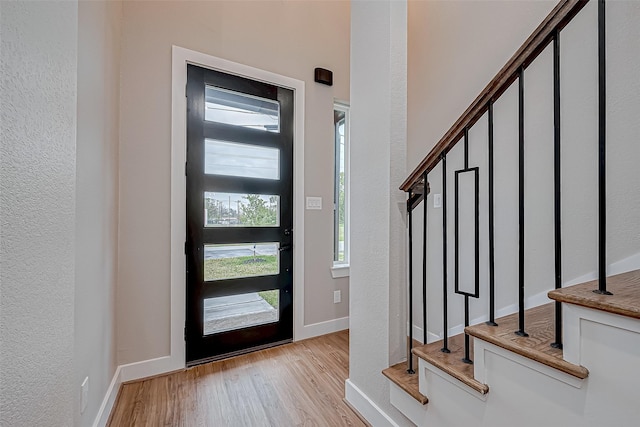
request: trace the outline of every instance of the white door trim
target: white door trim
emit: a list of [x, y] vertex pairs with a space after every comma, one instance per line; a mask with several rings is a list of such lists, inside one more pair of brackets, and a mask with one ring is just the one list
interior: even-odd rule
[[172, 108], [171, 167], [171, 309], [170, 370], [185, 368], [185, 352], [184, 329], [186, 312], [186, 283], [184, 245], [186, 237], [186, 185], [185, 172], [186, 150], [186, 98], [187, 64], [192, 64], [261, 81], [294, 90], [294, 128], [293, 203], [294, 209], [293, 226], [294, 240], [293, 245], [294, 341], [301, 335], [304, 324], [304, 151], [304, 98], [305, 83], [299, 80], [176, 46], [172, 47]]

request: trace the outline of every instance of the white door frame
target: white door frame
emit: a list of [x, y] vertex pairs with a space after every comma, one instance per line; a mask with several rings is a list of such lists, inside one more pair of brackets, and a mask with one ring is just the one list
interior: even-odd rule
[[304, 97], [305, 83], [299, 80], [176, 46], [172, 47], [172, 108], [171, 167], [171, 286], [170, 354], [166, 371], [181, 369], [185, 367], [185, 351], [184, 330], [186, 314], [186, 272], [184, 248], [186, 237], [186, 182], [185, 173], [186, 151], [186, 99], [187, 63], [268, 83], [294, 90], [294, 124], [293, 205], [294, 209], [293, 226], [293, 259], [294, 273], [293, 282], [294, 340], [301, 336], [304, 323], [304, 142]]

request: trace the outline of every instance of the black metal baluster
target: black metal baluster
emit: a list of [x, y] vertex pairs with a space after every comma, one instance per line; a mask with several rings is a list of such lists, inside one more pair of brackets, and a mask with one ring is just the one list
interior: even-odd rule
[[442, 154], [441, 158], [442, 162], [442, 201], [443, 209], [442, 216], [443, 238], [443, 348], [440, 350], [445, 353], [450, 353], [448, 346], [448, 325], [447, 318], [448, 314], [447, 291], [447, 201], [446, 196], [447, 192], [446, 171], [446, 154]]
[[424, 182], [423, 193], [423, 344], [427, 345], [427, 335], [428, 331], [427, 326], [427, 219], [428, 201], [427, 197], [428, 193], [428, 176], [426, 172], [423, 177]]
[[[454, 278], [455, 282], [454, 289], [456, 293], [459, 293], [459, 213], [459, 171], [456, 171], [455, 175], [454, 188], [455, 205], [454, 206], [454, 266], [455, 276]], [[465, 170], [469, 162], [467, 159], [468, 155], [467, 131], [465, 127], [464, 147], [465, 159]], [[468, 299], [465, 294], [465, 322], [464, 327], [468, 326]], [[465, 332], [465, 356], [462, 361], [467, 360], [468, 337]]]
[[[469, 129], [465, 126], [464, 133], [464, 169], [455, 172], [455, 210], [454, 214], [455, 224], [455, 244], [454, 248], [455, 260], [455, 293], [460, 294], [464, 296], [464, 323], [465, 329], [469, 324], [469, 297], [479, 298], [479, 168], [469, 168]], [[460, 224], [459, 218], [460, 202], [459, 179], [460, 175], [465, 173], [474, 173], [474, 179], [474, 252], [475, 250], [474, 292], [472, 293], [460, 289], [459, 235], [460, 236], [459, 228]], [[465, 345], [463, 362], [469, 364], [473, 363], [470, 357], [470, 338], [465, 330], [464, 339]]]
[[413, 252], [412, 239], [412, 212], [413, 208], [412, 204], [413, 200], [413, 194], [412, 190], [409, 194], [409, 198], [407, 202], [408, 220], [408, 250], [409, 266], [408, 282], [409, 327], [408, 350], [407, 358], [408, 366], [407, 373], [414, 374], [413, 365], [412, 347], [413, 345], [413, 261], [412, 256]]
[[[479, 283], [480, 279], [479, 266], [479, 167], [473, 168], [466, 168], [455, 172], [455, 209], [454, 213], [455, 225], [454, 229], [455, 233], [455, 247], [454, 251], [455, 255], [455, 293], [464, 296], [464, 314], [465, 318], [464, 323], [465, 329], [469, 324], [469, 297], [479, 298]], [[474, 179], [474, 254], [474, 291], [471, 292], [460, 289], [459, 237], [460, 235], [459, 228], [460, 224], [459, 215], [460, 205], [459, 200], [460, 200], [459, 177], [465, 173], [474, 173]], [[473, 363], [470, 357], [470, 336], [465, 332], [465, 354], [462, 361], [469, 364]]]
[[[475, 168], [475, 220], [475, 293], [474, 298], [479, 298], [480, 274], [479, 247], [480, 243], [479, 228], [479, 214], [480, 216], [479, 207], [479, 169]], [[466, 349], [466, 354], [464, 362], [469, 363], [473, 363], [470, 358], [469, 354], [469, 336], [465, 333], [466, 339], [465, 345]], [[466, 310], [467, 314], [467, 327], [469, 322], [468, 318], [469, 316], [469, 312], [468, 301], [467, 304]], [[465, 297], [467, 301], [470, 295], [466, 295]]]
[[[560, 99], [560, 32], [557, 30], [554, 37], [553, 44], [553, 63], [554, 85], [554, 194], [555, 246], [555, 288], [559, 290], [562, 286], [561, 241], [561, 156]], [[556, 300], [555, 305], [555, 340], [550, 347], [562, 349], [562, 303]]]
[[[468, 364], [473, 364], [473, 362], [470, 358], [470, 339], [469, 335], [465, 331], [464, 341], [465, 347], [465, 351], [463, 359], [462, 357], [462, 362]], [[469, 296], [464, 294], [465, 312], [465, 327], [469, 325]]]
[[493, 169], [494, 165], [493, 140], [493, 101], [489, 101], [488, 106], [488, 187], [489, 207], [488, 205], [489, 225], [489, 313], [489, 320], [486, 324], [493, 326], [497, 326], [495, 319], [495, 271], [494, 267], [495, 263], [494, 242], [494, 182]]
[[519, 330], [514, 333], [520, 336], [529, 336], [525, 331], [524, 300], [524, 255], [525, 251], [524, 242], [524, 181], [525, 178], [524, 163], [524, 68], [521, 67], [518, 74], [519, 86]]
[[464, 136], [463, 134], [464, 141], [464, 169], [468, 169], [469, 167], [469, 148], [468, 137], [469, 131], [468, 127], [464, 127]]
[[[464, 168], [465, 170], [469, 168], [469, 136], [468, 138], [469, 131], [468, 127], [465, 127], [464, 132]], [[464, 363], [471, 364], [472, 362], [470, 358], [470, 343], [469, 336], [465, 331], [464, 341], [465, 339], [465, 354], [462, 360]], [[456, 220], [456, 281], [458, 274], [458, 268], [459, 264], [458, 259], [458, 210], [457, 205], [455, 214]], [[469, 295], [464, 295], [465, 310], [465, 327], [469, 326]], [[458, 202], [458, 181], [456, 178], [456, 205]], [[476, 202], [477, 204], [477, 197]]]
[[606, 63], [605, 22], [605, 0], [598, 0], [598, 52], [599, 96], [598, 100], [599, 110], [599, 157], [598, 162], [599, 166], [598, 173], [599, 178], [598, 189], [599, 215], [598, 233], [599, 237], [598, 244], [598, 289], [593, 292], [605, 295], [612, 295], [606, 288]]

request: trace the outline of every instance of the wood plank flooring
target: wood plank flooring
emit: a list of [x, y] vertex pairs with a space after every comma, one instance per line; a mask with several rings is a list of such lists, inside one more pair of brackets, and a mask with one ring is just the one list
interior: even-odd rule
[[348, 375], [348, 330], [260, 351], [233, 358], [197, 366], [193, 368], [163, 376], [123, 385], [111, 415], [109, 426], [178, 426], [182, 427], [201, 426], [212, 427], [363, 426], [367, 425], [344, 403], [344, 382]]

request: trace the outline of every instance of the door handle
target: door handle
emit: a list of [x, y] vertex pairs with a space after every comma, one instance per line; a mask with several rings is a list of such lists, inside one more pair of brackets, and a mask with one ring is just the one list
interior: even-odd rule
[[279, 252], [282, 252], [283, 251], [292, 249], [292, 245], [284, 245], [278, 248]]

